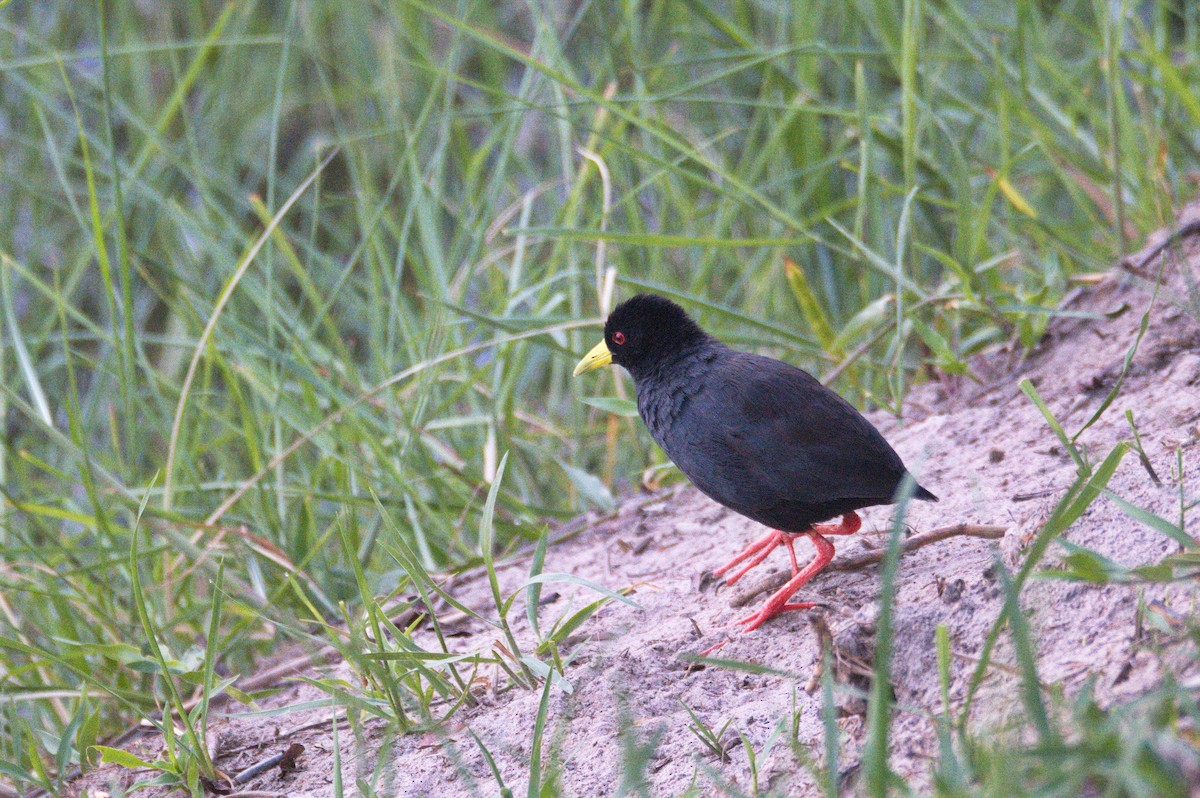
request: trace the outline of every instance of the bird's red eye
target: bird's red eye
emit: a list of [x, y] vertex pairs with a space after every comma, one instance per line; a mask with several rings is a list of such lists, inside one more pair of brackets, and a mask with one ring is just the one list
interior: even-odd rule
[[619, 346], [624, 344], [626, 339], [624, 333], [620, 331], [615, 331], [612, 336], [612, 340], [614, 344]]

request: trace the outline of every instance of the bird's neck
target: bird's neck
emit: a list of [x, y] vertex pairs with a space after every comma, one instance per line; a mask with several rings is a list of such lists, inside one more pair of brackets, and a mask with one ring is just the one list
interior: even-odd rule
[[639, 413], [656, 441], [670, 453], [672, 446], [668, 436], [676, 421], [683, 416], [692, 398], [702, 389], [715, 361], [727, 350], [724, 346], [709, 344], [677, 350], [667, 358], [661, 359], [651, 366], [633, 373], [637, 395]]
[[727, 348], [713, 339], [706, 339], [676, 347], [650, 364], [643, 365], [630, 371], [639, 392], [646, 386], [651, 384], [669, 386], [673, 391], [694, 382], [699, 377], [708, 371], [713, 361]]

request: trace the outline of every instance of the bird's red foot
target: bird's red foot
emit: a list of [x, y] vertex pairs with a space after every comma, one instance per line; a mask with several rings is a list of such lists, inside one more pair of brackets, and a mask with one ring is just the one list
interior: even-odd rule
[[783, 603], [778, 606], [773, 606], [769, 600], [758, 612], [746, 618], [741, 619], [735, 622], [736, 625], [743, 625], [743, 633], [749, 632], [756, 629], [768, 620], [785, 612], [809, 609], [818, 606], [816, 602]]

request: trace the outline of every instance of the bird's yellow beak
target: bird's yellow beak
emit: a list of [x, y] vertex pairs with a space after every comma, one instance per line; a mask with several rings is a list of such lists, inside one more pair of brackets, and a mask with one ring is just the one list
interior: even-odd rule
[[603, 339], [585, 355], [574, 368], [573, 376], [578, 376], [586, 372], [591, 371], [612, 364], [612, 355]]

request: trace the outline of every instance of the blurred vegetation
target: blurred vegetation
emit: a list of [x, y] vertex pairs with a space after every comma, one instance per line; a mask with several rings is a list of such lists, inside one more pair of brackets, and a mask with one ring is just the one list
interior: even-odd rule
[[[501, 552], [541, 536], [548, 520], [608, 505], [662, 458], [639, 425], [581, 400], [632, 394], [619, 373], [572, 381], [569, 372], [615, 301], [646, 289], [676, 297], [720, 338], [809, 367], [853, 400], [901, 413], [908, 385], [932, 377], [956, 391], [972, 379], [966, 358], [989, 345], [1033, 346], [1074, 278], [1105, 267], [1192, 196], [1200, 136], [1200, 6], [1188, 2], [851, 0], [518, 3], [310, 2], [12, 3], [0, 7], [0, 402], [0, 691], [0, 766], [16, 783], [53, 785], [94, 738], [167, 703], [164, 673], [212, 688], [214, 656], [225, 673], [247, 672], [264, 653], [384, 593], [481, 560], [480, 533]], [[493, 518], [483, 501], [507, 451]], [[452, 677], [416, 674], [414, 682], [451, 690]], [[408, 699], [398, 693], [384, 702], [398, 720]]]

